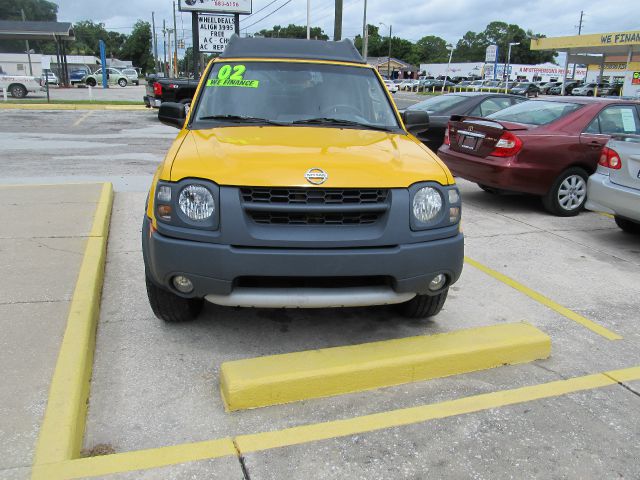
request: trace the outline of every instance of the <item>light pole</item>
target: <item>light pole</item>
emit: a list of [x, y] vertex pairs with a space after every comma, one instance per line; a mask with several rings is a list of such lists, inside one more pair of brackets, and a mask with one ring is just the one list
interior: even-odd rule
[[[388, 59], [387, 79], [391, 80], [391, 66], [390, 62], [391, 58], [391, 49], [392, 29], [392, 25], [389, 25], [389, 38]], [[386, 26], [386, 24], [380, 21], [380, 25], [382, 25]]]
[[514, 42], [508, 44], [508, 50], [507, 63], [505, 67], [506, 76], [505, 93], [505, 94], [508, 93], [509, 80], [510, 76], [509, 67], [510, 69], [510, 60], [511, 50], [512, 46], [515, 46], [520, 44], [520, 42]]
[[367, 62], [368, 46], [368, 30], [366, 17], [367, 13], [367, 0], [364, 0], [363, 26], [363, 38], [362, 55], [366, 63]]
[[443, 79], [442, 92], [444, 93], [445, 86], [447, 79], [450, 67], [451, 59], [452, 61], [452, 56], [454, 49], [453, 45], [452, 44], [448, 44], [446, 45], [447, 51], [448, 49], [450, 53], [447, 67], [444, 80]]
[[311, 0], [307, 0], [307, 40], [311, 39], [310, 38], [310, 16], [311, 4]]

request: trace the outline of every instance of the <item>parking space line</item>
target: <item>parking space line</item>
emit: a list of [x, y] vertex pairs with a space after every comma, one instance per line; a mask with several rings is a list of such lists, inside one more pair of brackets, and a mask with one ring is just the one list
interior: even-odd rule
[[92, 115], [94, 111], [93, 110], [89, 110], [83, 115], [79, 118], [73, 123], [73, 127], [77, 127], [78, 126], [88, 117]]
[[104, 183], [95, 213], [93, 223], [86, 245], [70, 307], [66, 327], [50, 387], [46, 410], [41, 426], [35, 453], [34, 465], [64, 461], [78, 457], [83, 440], [95, 342], [95, 336], [99, 312], [103, 280], [109, 222], [113, 197], [113, 189], [111, 183]]
[[579, 324], [597, 334], [609, 340], [621, 340], [623, 337], [608, 329], [596, 323], [561, 305], [538, 292], [531, 289], [511, 278], [476, 261], [465, 255], [465, 262], [480, 270], [501, 282], [517, 290], [567, 318]]
[[55, 464], [34, 466], [33, 478], [39, 480], [73, 479], [161, 467], [175, 464], [244, 454], [358, 434], [472, 413], [549, 398], [559, 397], [568, 394], [616, 385], [624, 381], [640, 380], [640, 366], [604, 372], [534, 385], [470, 396], [451, 400], [346, 419], [305, 425], [281, 430], [241, 435], [235, 437], [147, 450], [136, 451], [67, 461]]
[[189, 462], [231, 456], [237, 456], [237, 451], [231, 438], [219, 439], [178, 445], [174, 446], [128, 452], [109, 455], [83, 458], [49, 465], [34, 465], [32, 480], [46, 480], [80, 478], [114, 473], [148, 469]]
[[222, 363], [220, 370], [220, 390], [227, 410], [232, 411], [288, 403], [308, 399], [332, 396], [455, 375], [547, 358], [551, 352], [551, 340], [548, 335], [526, 322], [479, 327], [432, 335], [417, 336], [345, 346], [250, 358]]

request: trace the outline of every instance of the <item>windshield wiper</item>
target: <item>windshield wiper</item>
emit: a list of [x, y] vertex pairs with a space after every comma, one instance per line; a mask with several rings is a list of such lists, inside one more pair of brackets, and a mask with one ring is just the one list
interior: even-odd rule
[[206, 116], [198, 118], [198, 120], [217, 120], [230, 122], [235, 123], [263, 123], [265, 124], [283, 126], [288, 124], [282, 123], [271, 120], [264, 118], [247, 116], [233, 115], [213, 115], [211, 116]]
[[384, 131], [391, 131], [393, 128], [388, 127], [369, 124], [353, 121], [343, 119], [339, 119], [326, 117], [320, 117], [316, 118], [313, 118], [295, 121], [291, 124], [298, 125], [302, 125], [306, 124], [313, 125], [333, 125], [348, 126], [363, 127], [368, 129]]

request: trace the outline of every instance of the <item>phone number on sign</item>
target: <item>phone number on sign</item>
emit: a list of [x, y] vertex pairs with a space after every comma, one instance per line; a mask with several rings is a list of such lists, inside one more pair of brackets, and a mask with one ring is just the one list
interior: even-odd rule
[[220, 7], [238, 7], [240, 6], [239, 2], [232, 1], [228, 1], [216, 0], [213, 2], [215, 6]]

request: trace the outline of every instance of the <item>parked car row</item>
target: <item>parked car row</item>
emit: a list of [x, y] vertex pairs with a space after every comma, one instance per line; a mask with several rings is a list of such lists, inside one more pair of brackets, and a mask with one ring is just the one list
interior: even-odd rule
[[[587, 204], [589, 182], [600, 195], [589, 208], [603, 210], [596, 203], [604, 206], [621, 219], [617, 222], [631, 228], [629, 222], [640, 222], [640, 197], [627, 189], [640, 189], [640, 153], [636, 139], [640, 137], [640, 102], [614, 99], [596, 99], [577, 97], [536, 99], [517, 103], [487, 115], [461, 114], [451, 116], [438, 155], [455, 175], [476, 183], [484, 190], [491, 193], [514, 192], [537, 195], [549, 212], [559, 216], [576, 216]], [[619, 196], [619, 201], [609, 202], [601, 199], [607, 189]], [[603, 149], [612, 136], [624, 145], [615, 144], [620, 151], [610, 147]], [[602, 175], [625, 168], [606, 179], [599, 177], [589, 180], [590, 175]], [[632, 207], [621, 207], [623, 202], [631, 202]], [[626, 154], [626, 160], [620, 160]]]
[[[126, 68], [121, 70], [110, 67], [106, 69], [107, 71], [108, 83], [114, 85], [125, 87], [130, 84], [135, 85], [140, 85], [138, 73], [134, 68]], [[69, 82], [73, 85], [85, 84], [94, 87], [102, 84], [102, 68], [99, 68], [92, 73], [88, 68], [75, 69], [69, 72]], [[52, 71], [47, 71], [46, 79], [44, 72], [41, 77], [43, 85], [47, 80], [49, 84], [59, 85], [60, 81], [57, 75]]]

